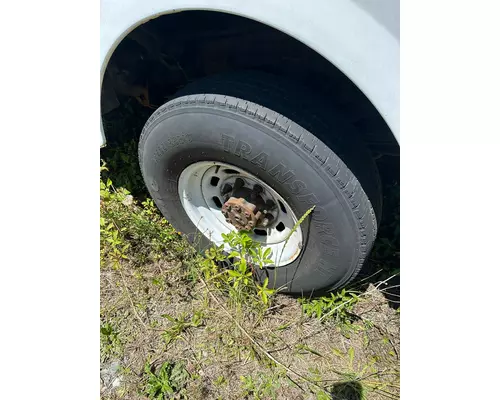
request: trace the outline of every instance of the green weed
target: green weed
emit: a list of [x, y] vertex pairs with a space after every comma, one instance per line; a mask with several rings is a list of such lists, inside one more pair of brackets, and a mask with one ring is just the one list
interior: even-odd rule
[[[113, 180], [117, 183], [118, 187], [123, 187], [128, 189], [136, 196], [143, 197], [147, 192], [141, 173], [137, 155], [138, 143], [136, 139], [131, 139], [131, 140], [124, 142], [120, 147], [108, 146], [105, 151], [106, 155], [106, 161], [113, 173]], [[107, 172], [105, 178], [111, 177]]]
[[240, 376], [241, 384], [242, 382], [243, 396], [250, 397], [256, 400], [269, 399], [273, 399], [273, 400], [277, 398], [277, 391], [280, 387], [277, 377], [273, 374], [265, 374], [260, 373], [256, 377], [248, 376]]
[[176, 318], [166, 314], [161, 315], [170, 321], [171, 325], [162, 335], [167, 345], [176, 340], [180, 338], [183, 332], [192, 327], [198, 327], [202, 324], [203, 320], [203, 311], [196, 311], [190, 319], [186, 313], [182, 313], [179, 317]]
[[227, 385], [227, 381], [226, 379], [223, 375], [219, 375], [213, 382], [214, 385], [217, 386], [223, 386]]
[[121, 339], [119, 334], [115, 328], [110, 322], [105, 322], [101, 323], [100, 330], [100, 346], [101, 360], [106, 360], [110, 358], [117, 357], [121, 355], [123, 350]]
[[[231, 300], [232, 304], [240, 308], [244, 304], [249, 305], [256, 310], [264, 311], [269, 305], [278, 290], [269, 287], [269, 280], [267, 276], [260, 285], [254, 277], [256, 270], [274, 264], [272, 257], [272, 252], [270, 248], [264, 249], [259, 242], [254, 241], [245, 231], [238, 232], [233, 231], [227, 234], [222, 234], [223, 244], [219, 246], [213, 246], [205, 252], [206, 259], [201, 262], [201, 270], [206, 280], [211, 282], [217, 288], [225, 292]], [[285, 247], [291, 235], [305, 220], [314, 209], [314, 205], [299, 219], [285, 240]], [[229, 246], [233, 250], [228, 254], [224, 254], [224, 244]], [[223, 261], [226, 267], [220, 267]]]
[[323, 391], [318, 391], [316, 394], [316, 399], [319, 400], [332, 400], [332, 396], [324, 391], [322, 390]]
[[179, 362], [164, 362], [157, 371], [147, 362], [144, 368], [147, 381], [144, 391], [149, 399], [162, 400], [172, 399], [177, 394], [176, 398], [184, 398], [184, 389], [189, 379], [189, 374], [185, 368], [183, 363]]
[[257, 268], [261, 269], [274, 262], [271, 259], [271, 249], [264, 250], [259, 243], [251, 239], [247, 232], [233, 232], [222, 234], [224, 242], [233, 250], [227, 255], [224, 251], [224, 245], [214, 246], [205, 251], [205, 259], [201, 261], [200, 270], [205, 280], [228, 296], [234, 306], [240, 307], [244, 304], [250, 305], [262, 311], [268, 306], [276, 290], [268, 287], [269, 283], [267, 277], [261, 286], [254, 278], [254, 274]]
[[[141, 264], [147, 261], [155, 261], [167, 257], [176, 251], [181, 254], [187, 251], [188, 247], [179, 234], [160, 214], [151, 199], [146, 199], [139, 206], [128, 190], [121, 188], [115, 189], [110, 178], [100, 179], [100, 200], [101, 214], [100, 219], [101, 241], [101, 266], [112, 265], [116, 270], [124, 260], [132, 261]], [[104, 162], [101, 167], [101, 172], [108, 169]]]
[[353, 319], [352, 309], [355, 304], [360, 301], [360, 298], [355, 292], [343, 290], [335, 293], [331, 292], [329, 296], [324, 296], [317, 298], [299, 298], [299, 302], [302, 306], [303, 312], [309, 317], [313, 317], [317, 318], [321, 321], [329, 320], [333, 320], [338, 323], [345, 325], [349, 325], [352, 323]]

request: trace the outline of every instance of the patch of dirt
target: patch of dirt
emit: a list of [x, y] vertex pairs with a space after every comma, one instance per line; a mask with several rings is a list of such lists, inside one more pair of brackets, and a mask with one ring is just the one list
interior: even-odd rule
[[[228, 315], [229, 306], [223, 296], [216, 292], [209, 292], [203, 283], [187, 280], [185, 267], [181, 261], [149, 263], [138, 268], [130, 264], [123, 264], [121, 270], [101, 268], [101, 323], [110, 324], [114, 333], [107, 349], [101, 345], [101, 396], [105, 399], [146, 399], [143, 391], [145, 382], [144, 367], [147, 361], [156, 367], [167, 361], [182, 362], [191, 377], [182, 394], [188, 399], [319, 399], [319, 387], [329, 390], [338, 398], [349, 400], [399, 398], [399, 313], [389, 306], [383, 294], [371, 284], [354, 308], [355, 321], [352, 328], [336, 325], [334, 321], [322, 323], [317, 319], [305, 317], [296, 298], [278, 294], [270, 309], [260, 319], [255, 314], [234, 310]], [[186, 326], [169, 344], [163, 333], [172, 331], [174, 324], [168, 317], [190, 321], [196, 313], [202, 316], [202, 322], [197, 326]], [[365, 394], [345, 395], [347, 389], [351, 390], [354, 384], [362, 386]]]

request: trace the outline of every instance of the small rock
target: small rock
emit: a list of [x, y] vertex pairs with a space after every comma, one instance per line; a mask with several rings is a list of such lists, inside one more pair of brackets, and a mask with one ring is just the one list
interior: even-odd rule
[[131, 195], [127, 195], [123, 201], [122, 202], [123, 205], [127, 206], [131, 206], [133, 203], [133, 196]]
[[120, 386], [121, 382], [121, 377], [116, 377], [118, 378], [115, 378], [112, 382], [111, 386], [114, 388], [116, 388]]
[[104, 390], [112, 388], [113, 389], [119, 387], [122, 381], [122, 376], [119, 375], [120, 362], [114, 361], [103, 367], [100, 372], [101, 384], [101, 390], [105, 389]]

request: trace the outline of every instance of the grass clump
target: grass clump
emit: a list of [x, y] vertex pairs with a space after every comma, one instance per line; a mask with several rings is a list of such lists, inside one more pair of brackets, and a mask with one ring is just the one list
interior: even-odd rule
[[123, 352], [123, 348], [119, 333], [116, 329], [111, 323], [107, 322], [102, 322], [100, 328], [100, 348], [101, 360], [105, 360], [120, 356]]
[[164, 362], [159, 368], [155, 368], [147, 362], [144, 368], [144, 372], [147, 380], [144, 390], [144, 394], [148, 396], [149, 399], [164, 400], [176, 398], [177, 399], [187, 399], [184, 389], [189, 379], [189, 374], [185, 368], [184, 364], [180, 362]]
[[257, 282], [254, 276], [257, 269], [261, 269], [272, 263], [270, 249], [263, 250], [261, 244], [251, 239], [247, 232], [231, 232], [227, 234], [222, 234], [225, 243], [233, 249], [228, 255], [224, 250], [224, 245], [214, 246], [205, 251], [205, 259], [201, 260], [200, 271], [204, 279], [220, 293], [228, 297], [231, 306], [241, 310], [244, 305], [251, 306], [254, 310], [263, 311], [268, 307], [277, 291], [268, 287], [268, 277], [261, 285]]
[[353, 322], [357, 319], [353, 311], [354, 306], [362, 299], [354, 292], [343, 289], [340, 291], [331, 293], [327, 296], [323, 296], [316, 298], [309, 298], [301, 297], [298, 300], [302, 307], [304, 314], [311, 318], [317, 318], [321, 322], [332, 321], [343, 330], [347, 331], [353, 327]]
[[[100, 181], [100, 204], [101, 212], [100, 220], [101, 242], [101, 264], [110, 264], [115, 268], [119, 268], [121, 261], [128, 260], [138, 263], [144, 263], [150, 261], [156, 261], [164, 257], [172, 256], [172, 253], [183, 254], [187, 248], [186, 244], [181, 241], [180, 235], [161, 215], [150, 198], [145, 200], [139, 206], [128, 190], [121, 188], [115, 189], [112, 181], [109, 177]], [[101, 172], [109, 170], [104, 162], [101, 167]]]
[[202, 325], [203, 319], [203, 313], [200, 311], [196, 311], [190, 319], [186, 313], [182, 313], [179, 317], [174, 317], [166, 314], [161, 315], [170, 321], [171, 325], [164, 331], [162, 335], [167, 345], [181, 337], [183, 333], [188, 329], [192, 327], [198, 327]]
[[[258, 400], [271, 399], [277, 399], [279, 387], [280, 389], [279, 377], [274, 374], [259, 373], [254, 376], [250, 375], [244, 376], [240, 376], [242, 387], [242, 394], [243, 398]], [[282, 378], [287, 374], [281, 373]]]

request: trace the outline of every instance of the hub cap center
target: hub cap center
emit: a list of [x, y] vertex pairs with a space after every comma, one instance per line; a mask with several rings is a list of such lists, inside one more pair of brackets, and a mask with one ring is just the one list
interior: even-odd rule
[[261, 227], [266, 228], [275, 217], [269, 212], [276, 208], [275, 203], [271, 200], [264, 201], [261, 195], [264, 192], [262, 186], [255, 184], [252, 189], [245, 187], [245, 182], [242, 178], [237, 178], [233, 186], [227, 184], [222, 187], [221, 194], [225, 201], [221, 211], [227, 222], [231, 224], [239, 231], [244, 230], [250, 231], [255, 228]]

